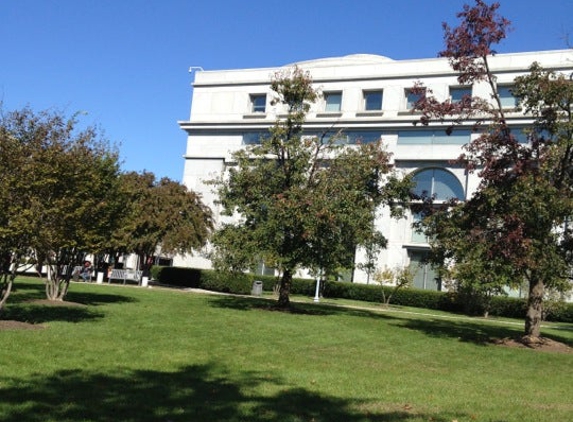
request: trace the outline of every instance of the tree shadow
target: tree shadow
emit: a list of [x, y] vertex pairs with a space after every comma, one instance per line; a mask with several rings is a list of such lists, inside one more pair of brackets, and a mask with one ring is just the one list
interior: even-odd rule
[[40, 283], [38, 278], [38, 282], [32, 283], [26, 282], [22, 282], [17, 279], [13, 284], [11, 293], [7, 303], [19, 303], [28, 301], [36, 299], [42, 299], [46, 296], [45, 292], [45, 288], [44, 284]]
[[[423, 317], [416, 318], [408, 317], [403, 317], [395, 313], [386, 313], [375, 310], [348, 308], [336, 305], [303, 303], [293, 303], [291, 309], [286, 313], [322, 316], [335, 315], [345, 315], [375, 319], [386, 320], [394, 325], [419, 331], [430, 337], [452, 338], [464, 342], [468, 342], [480, 345], [490, 345], [494, 339], [513, 338], [520, 337], [523, 333], [522, 327], [496, 324], [485, 320], [475, 319], [461, 315], [457, 318]], [[259, 310], [275, 311], [275, 302], [268, 300], [252, 297], [222, 296], [214, 296], [209, 299], [210, 306], [246, 311]], [[544, 334], [546, 337], [573, 347], [573, 340], [564, 336], [552, 334]]]
[[[98, 293], [69, 290], [65, 297], [65, 302], [73, 302], [88, 305], [98, 305], [114, 303], [120, 303], [137, 302], [135, 298], [119, 294]], [[42, 282], [30, 283], [23, 282], [19, 283], [17, 281], [14, 285], [14, 289], [8, 300], [9, 304], [25, 303], [34, 300], [39, 300], [46, 299], [45, 286]]]
[[22, 283], [17, 292], [11, 295], [6, 305], [0, 314], [0, 320], [10, 320], [34, 324], [39, 324], [52, 321], [65, 321], [74, 323], [91, 320], [100, 319], [104, 316], [101, 312], [95, 311], [91, 307], [105, 304], [137, 302], [133, 297], [116, 294], [68, 291], [64, 301], [47, 301], [44, 286], [39, 284]]
[[[473, 321], [468, 318], [462, 319], [431, 318], [425, 319], [416, 319], [395, 317], [394, 325], [399, 325], [405, 328], [417, 330], [430, 337], [443, 338], [453, 338], [459, 341], [473, 343], [479, 345], [490, 345], [494, 339], [515, 338], [520, 338], [523, 334], [523, 327], [517, 325], [513, 326], [501, 325], [482, 320]], [[543, 334], [544, 336], [568, 345], [573, 347], [573, 341], [569, 338], [553, 334]]]
[[44, 286], [40, 278], [36, 278], [34, 283], [28, 282], [23, 282], [18, 278], [17, 277], [15, 281], [13, 284], [13, 290], [15, 291], [26, 290], [32, 290], [43, 291]]
[[468, 320], [437, 318], [430, 318], [426, 319], [396, 318], [395, 324], [411, 330], [416, 330], [421, 332], [428, 336], [438, 338], [452, 338], [462, 342], [467, 342], [479, 345], [485, 345], [489, 344], [493, 338], [516, 337], [520, 331], [517, 327], [516, 328], [485, 323], [475, 323]]
[[137, 302], [137, 299], [130, 296], [126, 296], [119, 294], [96, 293], [90, 292], [81, 292], [69, 291], [66, 296], [66, 301], [79, 303], [92, 306], [115, 303], [130, 303]]
[[[143, 370], [127, 371], [116, 370], [113, 375], [79, 370], [60, 371], [50, 376], [35, 375], [23, 380], [2, 379], [2, 400], [0, 404], [0, 418], [6, 422], [74, 421], [99, 422], [114, 420], [128, 422], [154, 421], [177, 422], [225, 421], [229, 422], [242, 421], [261, 422], [265, 421], [364, 422], [396, 422], [412, 420], [428, 420], [443, 422], [467, 416], [453, 413], [448, 415], [422, 414], [404, 410], [364, 412], [357, 410], [359, 405], [368, 405], [368, 402], [331, 396], [302, 388], [285, 385], [284, 381], [272, 375], [252, 372], [231, 373], [221, 366], [213, 364], [187, 366], [175, 372], [167, 372]], [[262, 385], [270, 385], [279, 391], [274, 394], [261, 395]]]
[[63, 303], [56, 306], [52, 306], [39, 303], [37, 304], [32, 302], [24, 304], [10, 304], [3, 309], [0, 315], [0, 319], [5, 320], [11, 320], [33, 324], [39, 324], [54, 321], [63, 321], [76, 323], [86, 321], [99, 319], [103, 318], [103, 314], [92, 309], [86, 306], [81, 306]]
[[347, 308], [334, 305], [309, 303], [291, 302], [291, 306], [285, 310], [278, 307], [276, 300], [272, 300], [253, 297], [229, 296], [213, 296], [208, 299], [209, 304], [214, 307], [245, 311], [260, 310], [275, 312], [283, 312], [287, 314], [294, 314], [322, 316], [333, 315], [349, 315], [374, 318], [387, 318], [387, 316], [378, 312], [365, 309]]

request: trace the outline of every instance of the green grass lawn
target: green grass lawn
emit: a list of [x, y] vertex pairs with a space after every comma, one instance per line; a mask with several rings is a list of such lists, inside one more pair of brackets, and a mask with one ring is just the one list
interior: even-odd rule
[[[200, 294], [173, 290], [76, 283], [71, 286], [67, 299], [86, 305], [63, 307], [36, 304], [29, 300], [43, 298], [43, 286], [35, 279], [19, 279], [2, 318], [42, 324], [43, 330], [0, 330], [0, 420], [5, 422], [26, 421], [172, 421], [336, 421], [347, 422], [370, 421], [492, 421], [569, 421], [573, 419], [573, 354], [544, 352], [491, 345], [487, 339], [519, 336], [522, 330], [521, 321], [486, 321], [421, 310], [395, 309], [380, 312], [376, 305], [371, 309], [343, 308], [344, 301], [316, 304], [306, 297], [291, 314], [271, 310], [267, 299]], [[542, 334], [573, 346], [573, 324], [546, 324]]]

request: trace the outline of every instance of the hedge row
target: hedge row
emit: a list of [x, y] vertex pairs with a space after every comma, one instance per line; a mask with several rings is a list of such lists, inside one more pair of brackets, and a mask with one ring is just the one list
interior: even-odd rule
[[[191, 268], [154, 266], [151, 271], [153, 279], [163, 284], [239, 294], [250, 294], [255, 280], [263, 282], [262, 291], [273, 292], [277, 283], [277, 278], [273, 276], [265, 276], [249, 274], [232, 274], [208, 270], [203, 270]], [[405, 306], [462, 313], [483, 314], [484, 308], [472, 306], [471, 311], [461, 297], [453, 293], [414, 289], [401, 289], [393, 294], [391, 301], [393, 305]], [[347, 299], [378, 303], [383, 301], [382, 287], [375, 285], [369, 285], [354, 283], [329, 281], [322, 286], [321, 293], [323, 297]], [[524, 319], [526, 311], [526, 303], [524, 299], [496, 296], [489, 301], [489, 315], [494, 316]], [[573, 322], [573, 302], [550, 307], [546, 319], [552, 321]], [[316, 285], [314, 280], [294, 278], [291, 288], [291, 294], [314, 296]], [[386, 297], [393, 292], [391, 287], [384, 287], [384, 293]]]
[[197, 288], [228, 293], [243, 294], [250, 294], [252, 287], [252, 276], [248, 274], [233, 274], [232, 277], [224, 273], [210, 270], [180, 267], [169, 267], [153, 266], [151, 272], [152, 278], [162, 284], [166, 285], [193, 288]]
[[[153, 266], [151, 270], [152, 278], [162, 284], [182, 287], [197, 288], [228, 293], [243, 294], [250, 294], [255, 280], [263, 282], [263, 291], [273, 292], [277, 283], [277, 278], [273, 276], [265, 276], [242, 273], [235, 273], [231, 274], [210, 270], [181, 267], [173, 267]], [[313, 280], [297, 278], [293, 278], [293, 283], [291, 289], [291, 294], [310, 295], [314, 295], [315, 283]]]

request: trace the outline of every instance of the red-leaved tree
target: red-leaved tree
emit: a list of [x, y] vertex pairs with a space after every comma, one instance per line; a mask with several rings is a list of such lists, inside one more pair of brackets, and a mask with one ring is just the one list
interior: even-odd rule
[[[467, 96], [457, 103], [437, 101], [430, 90], [420, 85], [416, 88], [422, 96], [416, 107], [422, 114], [421, 123], [452, 121], [448, 130], [455, 130], [456, 125], [471, 119], [481, 135], [465, 146], [465, 153], [461, 158], [469, 170], [479, 172], [481, 183], [476, 193], [466, 203], [453, 202], [439, 208], [430, 203], [429, 214], [422, 224], [432, 241], [434, 261], [455, 269], [453, 274], [460, 280], [492, 291], [505, 285], [516, 286], [525, 283], [529, 289], [523, 342], [532, 343], [542, 341], [540, 330], [543, 313], [543, 301], [548, 289], [564, 291], [571, 286], [571, 265], [572, 235], [569, 222], [573, 211], [573, 83], [568, 73], [547, 71], [533, 62], [529, 74], [515, 79], [512, 91], [518, 102], [518, 107], [512, 110], [502, 107], [495, 75], [490, 68], [489, 62], [495, 53], [493, 46], [506, 37], [510, 22], [498, 14], [499, 2], [489, 5], [481, 0], [476, 0], [474, 6], [466, 5], [458, 15], [461, 24], [453, 29], [444, 23], [446, 49], [439, 55], [448, 58], [453, 69], [458, 73], [459, 84], [487, 83], [491, 90], [491, 100]], [[526, 131], [527, 142], [521, 142], [506, 118], [507, 111], [520, 111], [532, 119]]]

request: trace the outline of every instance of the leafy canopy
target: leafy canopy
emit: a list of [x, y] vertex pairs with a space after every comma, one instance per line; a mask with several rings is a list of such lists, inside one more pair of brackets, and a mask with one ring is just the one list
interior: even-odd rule
[[394, 215], [400, 215], [399, 203], [407, 198], [410, 184], [408, 179], [401, 179], [392, 172], [389, 155], [380, 142], [353, 146], [339, 144], [337, 133], [325, 133], [321, 136], [309, 136], [304, 134], [304, 123], [311, 104], [319, 98], [308, 73], [295, 68], [287, 72], [279, 73], [272, 79], [271, 88], [276, 96], [273, 103], [286, 112], [286, 118], [277, 121], [260, 143], [235, 152], [233, 158], [236, 164], [229, 167], [227, 174], [215, 182], [224, 214], [230, 217], [215, 234], [213, 242], [216, 247], [214, 261], [217, 266], [238, 270], [253, 268], [260, 259], [279, 268], [282, 274], [279, 305], [288, 307], [290, 283], [293, 272], [302, 267], [309, 268], [315, 273], [335, 273], [339, 268], [352, 268], [355, 248], [369, 241], [385, 245], [386, 239], [377, 232], [374, 223], [378, 207], [386, 203]]
[[[454, 30], [445, 25], [446, 48], [440, 55], [448, 57], [453, 68], [459, 72], [459, 84], [486, 82], [490, 87], [492, 100], [468, 97], [455, 105], [450, 101], [440, 102], [427, 90], [416, 106], [423, 114], [421, 122], [453, 120], [450, 130], [472, 116], [475, 122], [474, 130], [481, 134], [467, 145], [460, 159], [470, 171], [477, 171], [482, 180], [476, 193], [465, 203], [452, 202], [440, 207], [428, 200], [426, 210], [429, 216], [422, 222], [432, 242], [434, 264], [442, 266], [443, 273], [452, 268], [459, 283], [478, 287], [476, 291], [499, 291], [504, 286], [517, 286], [524, 282], [529, 286], [528, 309], [525, 324], [525, 336], [534, 341], [539, 338], [543, 299], [546, 289], [565, 290], [570, 287], [571, 249], [571, 228], [569, 222], [573, 208], [573, 84], [570, 75], [542, 69], [537, 63], [533, 63], [528, 74], [515, 79], [512, 93], [518, 99], [520, 108], [508, 110], [502, 106], [496, 77], [490, 69], [489, 58], [495, 53], [492, 46], [504, 38], [510, 22], [497, 14], [499, 3], [488, 5], [480, 0], [476, 0], [474, 8], [466, 5], [458, 16], [462, 22]], [[526, 131], [528, 142], [521, 142], [505, 117], [508, 111], [522, 111], [533, 121]]]

